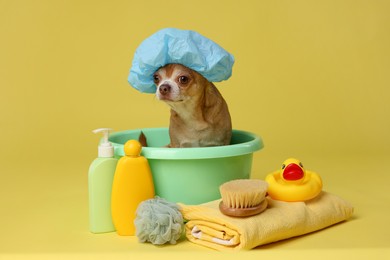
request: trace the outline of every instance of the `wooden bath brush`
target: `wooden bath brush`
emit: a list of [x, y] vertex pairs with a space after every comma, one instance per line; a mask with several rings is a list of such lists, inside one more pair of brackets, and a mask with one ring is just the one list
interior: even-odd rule
[[245, 217], [252, 216], [258, 214], [262, 212], [266, 209], [268, 204], [265, 198], [267, 191], [268, 187], [268, 183], [264, 181], [260, 180], [242, 179], [230, 181], [225, 183], [220, 186], [220, 191], [222, 198], [222, 200], [219, 205], [219, 208], [222, 213], [229, 216], [238, 217]]

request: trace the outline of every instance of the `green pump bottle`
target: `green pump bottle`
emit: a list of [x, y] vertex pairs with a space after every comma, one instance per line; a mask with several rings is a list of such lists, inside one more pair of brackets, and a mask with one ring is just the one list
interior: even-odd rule
[[98, 133], [102, 132], [104, 135], [103, 141], [98, 148], [98, 158], [95, 159], [90, 166], [88, 176], [89, 206], [89, 228], [92, 233], [103, 233], [116, 231], [111, 216], [111, 199], [112, 185], [117, 164], [118, 159], [114, 158], [114, 149], [112, 145], [108, 140], [108, 136], [111, 129], [107, 128], [101, 128], [93, 131], [94, 133]]

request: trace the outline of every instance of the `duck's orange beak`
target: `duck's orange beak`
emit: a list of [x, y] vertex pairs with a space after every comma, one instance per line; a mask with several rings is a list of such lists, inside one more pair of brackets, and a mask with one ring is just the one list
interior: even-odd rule
[[304, 172], [302, 168], [298, 165], [294, 163], [292, 163], [287, 166], [287, 168], [286, 166], [283, 172], [283, 178], [286, 180], [293, 181], [302, 179], [304, 176]]

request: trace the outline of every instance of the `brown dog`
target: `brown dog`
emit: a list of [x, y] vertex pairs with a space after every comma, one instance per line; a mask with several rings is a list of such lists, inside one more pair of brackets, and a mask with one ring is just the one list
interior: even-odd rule
[[176, 148], [179, 147], [201, 147], [227, 145], [231, 143], [230, 142], [232, 131], [231, 118], [229, 113], [227, 104], [215, 86], [200, 74], [180, 64], [168, 64], [157, 71], [154, 75], [154, 81], [157, 87], [156, 96], [159, 100], [163, 101], [171, 107], [171, 113], [169, 131], [171, 141], [168, 147]]

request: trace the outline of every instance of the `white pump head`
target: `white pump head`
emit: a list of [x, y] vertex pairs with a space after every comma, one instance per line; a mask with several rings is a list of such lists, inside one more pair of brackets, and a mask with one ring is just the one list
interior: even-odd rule
[[93, 133], [103, 133], [103, 141], [98, 147], [98, 157], [100, 157], [109, 158], [114, 156], [114, 148], [110, 142], [108, 140], [109, 132], [113, 129], [109, 128], [101, 128], [93, 130]]

